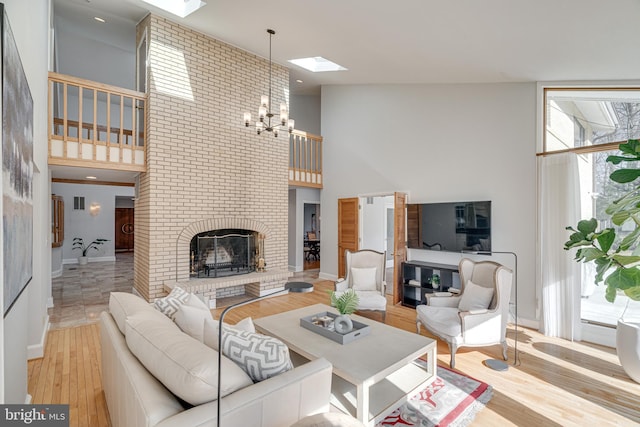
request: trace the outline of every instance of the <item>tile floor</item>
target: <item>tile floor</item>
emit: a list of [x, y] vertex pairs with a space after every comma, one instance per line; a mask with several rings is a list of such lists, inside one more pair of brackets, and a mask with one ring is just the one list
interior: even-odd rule
[[[53, 307], [48, 309], [51, 330], [78, 326], [98, 321], [101, 312], [108, 309], [108, 305], [110, 292], [133, 292], [133, 252], [129, 253], [116, 253], [116, 262], [100, 262], [92, 263], [82, 266], [75, 264], [64, 265], [63, 272], [60, 277], [52, 279], [52, 287]], [[294, 274], [293, 279], [312, 282], [318, 281], [319, 269], [313, 269]]]

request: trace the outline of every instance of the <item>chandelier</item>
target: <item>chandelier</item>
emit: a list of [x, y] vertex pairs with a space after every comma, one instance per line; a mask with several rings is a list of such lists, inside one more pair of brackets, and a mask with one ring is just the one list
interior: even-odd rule
[[[286, 103], [281, 103], [279, 118], [273, 113], [271, 108], [272, 90], [272, 71], [271, 44], [272, 36], [275, 35], [275, 31], [271, 29], [266, 29], [269, 34], [269, 95], [262, 95], [260, 105], [258, 112], [259, 119], [256, 123], [256, 130], [258, 135], [265, 131], [272, 132], [276, 138], [280, 130], [287, 129], [290, 134], [294, 129], [295, 120], [289, 118], [289, 113]], [[251, 120], [251, 113], [245, 111], [244, 116], [245, 127], [249, 127]]]

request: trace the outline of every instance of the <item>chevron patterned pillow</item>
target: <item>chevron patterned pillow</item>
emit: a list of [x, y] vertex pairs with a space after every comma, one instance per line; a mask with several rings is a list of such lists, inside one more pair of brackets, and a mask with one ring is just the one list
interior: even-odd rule
[[256, 333], [229, 328], [224, 328], [222, 344], [222, 351], [225, 356], [232, 360], [245, 371], [254, 382], [259, 382], [287, 371], [293, 368], [290, 357], [288, 347], [281, 341], [275, 338]]
[[181, 305], [187, 302], [190, 298], [191, 294], [179, 287], [175, 286], [167, 297], [161, 298], [155, 301], [154, 306], [155, 308], [173, 320]]

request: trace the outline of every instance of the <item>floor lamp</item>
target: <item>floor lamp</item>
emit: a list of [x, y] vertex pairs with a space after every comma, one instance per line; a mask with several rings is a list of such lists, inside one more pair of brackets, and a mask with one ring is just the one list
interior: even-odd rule
[[219, 318], [218, 333], [218, 379], [217, 390], [218, 394], [217, 405], [217, 426], [221, 427], [221, 382], [222, 348], [223, 326], [223, 320], [226, 313], [232, 309], [275, 295], [288, 291], [295, 293], [305, 293], [313, 291], [313, 286], [311, 283], [303, 282], [290, 282], [285, 284], [284, 288], [275, 291], [268, 294], [252, 298], [232, 305], [225, 308], [222, 312]]
[[[514, 256], [514, 283], [515, 289], [514, 293], [515, 299], [515, 330], [514, 353], [514, 361], [513, 365], [516, 366], [518, 358], [517, 348], [518, 338], [518, 300], [517, 271], [518, 261], [516, 252], [506, 251], [463, 251], [463, 253], [468, 253], [472, 254], [490, 256], [494, 254], [508, 254]], [[485, 364], [492, 369], [499, 371], [504, 371], [508, 369], [508, 364], [501, 360], [495, 359], [486, 359]]]

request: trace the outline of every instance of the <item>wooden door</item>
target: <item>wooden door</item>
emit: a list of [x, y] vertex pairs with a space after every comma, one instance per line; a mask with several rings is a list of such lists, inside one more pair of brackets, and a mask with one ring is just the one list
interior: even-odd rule
[[359, 198], [354, 198], [338, 199], [338, 277], [345, 277], [345, 257], [344, 255], [346, 250], [357, 251], [359, 247]]
[[393, 303], [394, 305], [400, 302], [402, 298], [402, 264], [406, 259], [407, 250], [406, 249], [406, 201], [407, 197], [405, 193], [400, 193], [396, 192], [394, 195], [394, 250], [393, 257], [394, 261], [393, 284]]
[[115, 208], [115, 251], [132, 251], [134, 248], [134, 208]]

